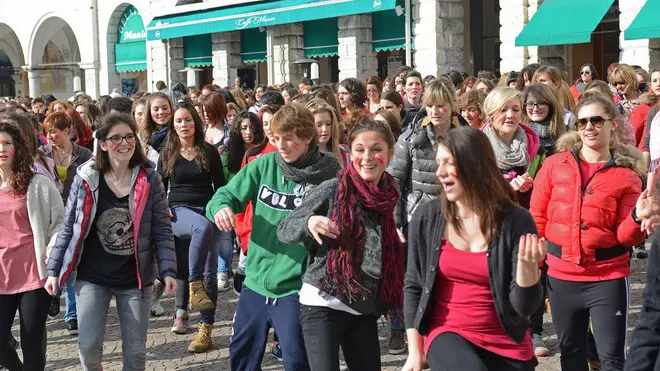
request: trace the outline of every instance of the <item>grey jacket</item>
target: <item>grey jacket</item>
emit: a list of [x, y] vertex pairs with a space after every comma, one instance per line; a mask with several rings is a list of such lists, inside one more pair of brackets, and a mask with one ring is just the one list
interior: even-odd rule
[[[158, 274], [156, 260], [161, 277], [176, 277], [176, 257], [166, 195], [160, 175], [152, 167], [138, 167], [132, 168], [132, 183], [129, 199], [129, 207], [134, 219], [136, 264], [138, 269], [138, 285], [140, 289], [151, 284]], [[64, 285], [71, 274], [77, 267], [84, 252], [84, 243], [95, 217], [98, 200], [98, 187], [101, 174], [93, 167], [94, 161], [90, 160], [78, 168], [66, 206], [62, 226], [48, 261], [47, 269], [48, 276], [59, 277], [60, 286]]]
[[[92, 152], [86, 148], [82, 147], [71, 141], [72, 150], [72, 154], [69, 166], [67, 167], [66, 178], [63, 183], [63, 186], [61, 194], [63, 201], [67, 200], [71, 188], [79, 166], [85, 163], [93, 157]], [[42, 146], [39, 150], [43, 152], [47, 157], [53, 159], [53, 147], [51, 143], [45, 146]]]
[[422, 127], [421, 123], [426, 115], [425, 110], [421, 110], [416, 116], [413, 126], [402, 134], [396, 143], [394, 157], [390, 163], [387, 171], [397, 179], [402, 195], [395, 210], [395, 219], [397, 226], [401, 228], [407, 225], [418, 206], [435, 198], [438, 192], [439, 182], [435, 173], [437, 169], [434, 152], [435, 136], [432, 123]]
[[[314, 239], [308, 228], [309, 218], [315, 215], [330, 217], [333, 211], [335, 195], [338, 187], [338, 179], [334, 178], [324, 182], [312, 190], [305, 198], [301, 205], [296, 208], [278, 227], [278, 239], [285, 243], [297, 243], [302, 242], [309, 252], [307, 269], [303, 277], [303, 282], [319, 288], [320, 281], [326, 274], [326, 267], [328, 246], [326, 242], [321, 246]], [[383, 306], [378, 296], [378, 292], [383, 279], [380, 217], [376, 214], [365, 210], [363, 214], [365, 226], [366, 239], [363, 256], [363, 260], [359, 276], [360, 285], [364, 288], [362, 297], [356, 298], [350, 298], [341, 291], [331, 294], [343, 303], [362, 314], [381, 315]], [[327, 241], [327, 237], [322, 238]]]

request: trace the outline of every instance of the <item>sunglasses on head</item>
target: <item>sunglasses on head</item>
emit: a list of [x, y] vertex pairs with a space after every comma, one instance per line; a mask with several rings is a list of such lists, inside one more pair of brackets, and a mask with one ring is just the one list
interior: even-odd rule
[[584, 75], [590, 75], [591, 73], [590, 71], [586, 70], [579, 72]]
[[604, 124], [606, 121], [610, 121], [612, 119], [601, 117], [603, 116], [590, 116], [592, 117], [579, 118], [576, 123], [577, 129], [581, 131], [582, 130], [586, 129], [588, 123], [591, 123], [594, 128], [601, 128]]

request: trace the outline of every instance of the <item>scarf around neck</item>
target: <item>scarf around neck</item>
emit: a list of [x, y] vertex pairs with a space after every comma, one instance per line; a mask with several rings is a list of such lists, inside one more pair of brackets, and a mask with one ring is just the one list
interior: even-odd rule
[[538, 122], [529, 122], [528, 126], [532, 128], [536, 133], [540, 139], [550, 139], [552, 136], [550, 130], [551, 117], [547, 117], [545, 120]]
[[275, 151], [275, 160], [284, 177], [297, 183], [306, 183], [314, 185], [318, 185], [324, 181], [332, 178], [342, 168], [334, 155], [330, 153], [321, 153], [317, 144], [310, 145], [307, 152], [294, 162], [289, 164], [283, 159], [278, 151]]
[[530, 157], [527, 151], [527, 139], [524, 131], [520, 126], [516, 131], [510, 145], [505, 144], [495, 131], [491, 122], [490, 124], [486, 125], [483, 131], [488, 137], [495, 153], [496, 158], [499, 169], [506, 171], [518, 167], [528, 168]]
[[335, 296], [338, 290], [350, 299], [362, 295], [364, 288], [360, 285], [359, 274], [363, 258], [366, 236], [363, 214], [364, 211], [372, 211], [380, 216], [383, 279], [378, 295], [386, 310], [401, 307], [403, 301], [404, 257], [403, 248], [396, 232], [396, 226], [393, 213], [401, 194], [396, 181], [389, 173], [384, 172], [378, 186], [363, 180], [351, 163], [347, 168], [341, 170], [337, 176], [339, 183], [335, 197], [331, 218], [338, 226], [340, 233], [337, 239], [328, 239], [329, 245], [326, 267], [326, 274], [320, 281], [321, 290]]

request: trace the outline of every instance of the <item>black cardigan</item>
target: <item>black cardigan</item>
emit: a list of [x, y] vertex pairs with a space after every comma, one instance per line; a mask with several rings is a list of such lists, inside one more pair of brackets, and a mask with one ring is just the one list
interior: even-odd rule
[[[489, 275], [497, 315], [506, 333], [517, 343], [521, 342], [529, 328], [529, 317], [542, 303], [542, 289], [540, 283], [527, 288], [519, 287], [515, 281], [519, 240], [521, 235], [529, 233], [537, 234], [537, 228], [529, 212], [517, 206], [510, 206], [504, 210], [499, 234], [495, 236], [489, 245], [487, 254]], [[404, 313], [406, 328], [416, 328], [422, 336], [428, 334], [430, 330], [428, 322], [430, 315], [433, 311], [433, 295], [441, 248], [441, 241], [445, 227], [445, 220], [440, 211], [440, 200], [434, 200], [420, 206], [413, 216], [408, 229], [409, 255], [404, 287]]]

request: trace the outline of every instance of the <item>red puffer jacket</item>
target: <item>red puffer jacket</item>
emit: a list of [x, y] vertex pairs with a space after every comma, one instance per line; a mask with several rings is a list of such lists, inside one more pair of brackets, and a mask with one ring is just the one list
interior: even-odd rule
[[569, 132], [556, 141], [559, 153], [548, 158], [535, 179], [530, 207], [530, 211], [537, 224], [539, 235], [548, 239], [548, 276], [569, 281], [598, 281], [625, 277], [630, 274], [628, 248], [643, 242], [645, 235], [632, 217], [632, 210], [641, 192], [642, 183], [640, 177], [644, 173], [641, 152], [629, 145], [619, 145], [613, 149], [613, 158], [593, 175], [583, 190], [581, 186], [581, 176], [578, 153], [582, 145], [578, 132]]

